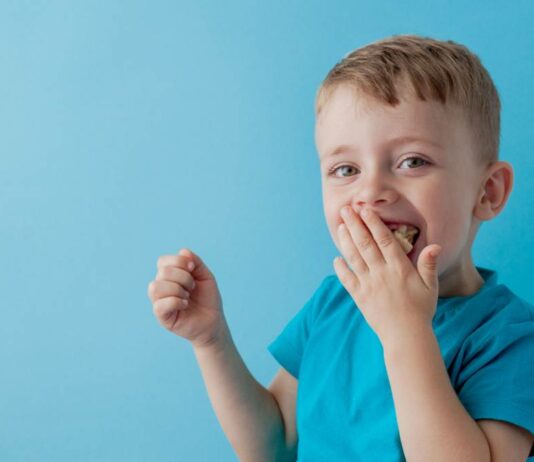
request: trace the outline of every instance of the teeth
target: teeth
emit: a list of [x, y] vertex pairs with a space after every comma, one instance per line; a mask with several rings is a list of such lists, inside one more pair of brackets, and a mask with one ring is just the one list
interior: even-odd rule
[[418, 234], [419, 230], [411, 225], [407, 225], [403, 224], [404, 225], [399, 225], [397, 229], [392, 230], [395, 237], [401, 245], [405, 253], [408, 254], [412, 250], [415, 236]]

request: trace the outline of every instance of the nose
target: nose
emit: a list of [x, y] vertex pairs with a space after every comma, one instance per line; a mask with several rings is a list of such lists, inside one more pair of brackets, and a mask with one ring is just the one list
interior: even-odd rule
[[353, 205], [355, 209], [359, 211], [366, 206], [370, 208], [381, 207], [392, 204], [397, 200], [398, 194], [395, 189], [386, 183], [379, 173], [371, 175], [364, 179], [361, 176], [358, 182], [359, 188], [355, 196]]

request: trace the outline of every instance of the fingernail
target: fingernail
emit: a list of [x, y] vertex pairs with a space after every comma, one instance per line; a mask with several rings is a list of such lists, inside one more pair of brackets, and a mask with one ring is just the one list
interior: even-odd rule
[[187, 265], [188, 269], [191, 270], [194, 268], [194, 263], [190, 261]]

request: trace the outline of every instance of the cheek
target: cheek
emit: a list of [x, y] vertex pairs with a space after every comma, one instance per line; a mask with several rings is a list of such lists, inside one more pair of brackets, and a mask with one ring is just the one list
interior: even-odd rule
[[443, 246], [442, 259], [446, 258], [445, 254], [449, 255], [456, 252], [457, 248], [462, 245], [463, 236], [465, 233], [465, 223], [466, 223], [464, 207], [457, 205], [462, 203], [462, 198], [458, 197], [455, 191], [451, 191], [449, 185], [444, 182], [440, 182], [436, 181], [432, 186], [419, 193], [412, 203], [421, 215], [423, 219], [425, 228], [425, 245], [436, 243]]
[[429, 225], [426, 238], [427, 244], [434, 243], [440, 244], [443, 248], [443, 254], [455, 254], [463, 248], [469, 238], [469, 226], [470, 220], [465, 210], [460, 210], [452, 204], [448, 204], [444, 207], [435, 207], [426, 218]]
[[338, 227], [341, 222], [341, 220], [337, 218], [334, 214], [332, 214], [327, 217], [327, 225], [330, 233], [335, 242], [337, 242], [338, 237], [338, 233], [337, 231]]
[[327, 226], [334, 243], [339, 250], [340, 248], [338, 234], [338, 227], [343, 221], [341, 218], [339, 211], [341, 208], [341, 204], [339, 207], [335, 206], [325, 207], [324, 212]]
[[340, 214], [341, 207], [345, 204], [339, 200], [335, 200], [332, 198], [327, 196], [323, 196], [323, 209], [326, 222], [331, 233], [333, 232], [342, 221]]

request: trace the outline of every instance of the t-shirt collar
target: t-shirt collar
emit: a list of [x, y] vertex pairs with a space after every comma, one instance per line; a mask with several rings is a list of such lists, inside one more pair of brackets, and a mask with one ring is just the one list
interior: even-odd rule
[[470, 295], [465, 296], [461, 295], [445, 297], [438, 297], [438, 305], [452, 301], [462, 299], [466, 300], [473, 297], [478, 296], [490, 288], [496, 286], [498, 279], [498, 275], [496, 271], [485, 267], [475, 266], [475, 267], [481, 276], [484, 280], [484, 284], [480, 288], [478, 291]]

